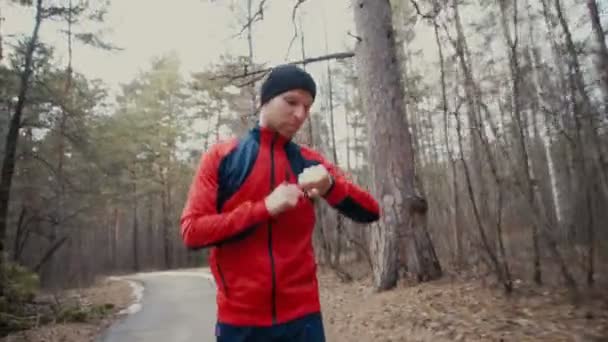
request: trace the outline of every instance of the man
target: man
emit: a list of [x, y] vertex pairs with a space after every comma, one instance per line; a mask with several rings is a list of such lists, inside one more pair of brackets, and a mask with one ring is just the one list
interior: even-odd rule
[[318, 342], [325, 341], [323, 324], [321, 316], [312, 239], [312, 234], [315, 223], [314, 198], [321, 198], [344, 215], [358, 222], [373, 222], [379, 218], [379, 205], [371, 195], [345, 178], [334, 166], [314, 150], [294, 143], [292, 138], [308, 117], [316, 94], [316, 84], [308, 73], [294, 65], [280, 65], [272, 70], [262, 85], [259, 123], [243, 137], [218, 143], [204, 153], [193, 181], [181, 219], [181, 235], [186, 246], [194, 249], [212, 247], [209, 264], [217, 286], [218, 321], [216, 328], [217, 341], [234, 342], [271, 341], [297, 341]]

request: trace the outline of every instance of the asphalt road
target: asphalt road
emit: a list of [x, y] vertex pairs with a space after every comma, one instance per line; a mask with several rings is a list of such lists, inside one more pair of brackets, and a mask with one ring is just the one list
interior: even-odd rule
[[194, 271], [182, 271], [147, 273], [130, 276], [123, 278], [144, 286], [140, 306], [135, 306], [129, 309], [139, 311], [124, 316], [120, 321], [116, 322], [99, 337], [98, 342], [164, 342], [168, 341], [177, 342], [190, 342], [215, 341], [214, 328], [216, 307], [215, 300], [215, 286], [209, 277], [208, 272], [198, 270]]

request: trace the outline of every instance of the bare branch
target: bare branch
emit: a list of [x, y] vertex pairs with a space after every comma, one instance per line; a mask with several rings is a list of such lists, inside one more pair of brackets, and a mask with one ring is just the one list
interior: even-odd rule
[[[242, 74], [227, 74], [215, 76], [210, 80], [227, 79], [230, 81], [234, 81], [245, 78], [252, 77], [256, 77], [252, 83], [251, 80], [238, 86], [242, 86], [249, 85], [262, 78], [273, 68], [271, 67], [247, 72], [245, 72]], [[288, 63], [293, 65], [306, 64], [323, 61], [334, 59], [342, 59], [351, 58], [355, 56], [354, 52], [340, 52], [321, 56], [308, 58], [301, 60]]]
[[292, 22], [294, 30], [294, 34], [289, 44], [286, 55], [285, 59], [287, 59], [292, 48], [293, 44], [298, 36], [298, 30], [295, 18], [296, 18], [296, 13], [299, 6], [303, 4], [306, 0], [297, 0], [297, 2], [293, 8], [292, 13]]
[[45, 253], [44, 255], [33, 269], [35, 272], [39, 272], [40, 270], [51, 258], [69, 238], [68, 236], [64, 236], [53, 243]]
[[362, 40], [362, 38], [358, 36], [353, 34], [349, 31], [348, 30], [347, 35], [348, 35], [356, 39], [358, 41], [356, 42], [361, 42]]
[[258, 9], [254, 15], [252, 17], [248, 18], [248, 20], [238, 33], [232, 36], [232, 38], [236, 38], [240, 36], [247, 28], [251, 26], [254, 22], [263, 20], [264, 18], [264, 6], [267, 0], [262, 0], [259, 4]]
[[[52, 173], [56, 180], [58, 178], [57, 171], [53, 165], [41, 156], [36, 153], [28, 152], [30, 151], [26, 151], [21, 154], [21, 156], [26, 157], [32, 158], [32, 160], [39, 162], [43, 166]], [[75, 193], [83, 193], [85, 194], [89, 192], [85, 189], [79, 188], [75, 185], [68, 179], [64, 178], [63, 180], [68, 187]]]
[[[259, 73], [250, 79], [242, 83], [239, 83], [235, 85], [240, 88], [252, 85], [264, 78], [266, 76], [267, 72], [262, 72], [264, 73]], [[269, 71], [270, 69], [266, 70]]]

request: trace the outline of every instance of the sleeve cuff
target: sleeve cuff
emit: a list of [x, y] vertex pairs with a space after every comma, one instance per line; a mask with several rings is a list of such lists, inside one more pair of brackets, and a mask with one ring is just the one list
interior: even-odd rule
[[348, 193], [347, 185], [342, 182], [336, 178], [334, 178], [334, 182], [332, 186], [324, 196], [323, 196], [330, 205], [334, 206], [341, 202], [347, 195]]

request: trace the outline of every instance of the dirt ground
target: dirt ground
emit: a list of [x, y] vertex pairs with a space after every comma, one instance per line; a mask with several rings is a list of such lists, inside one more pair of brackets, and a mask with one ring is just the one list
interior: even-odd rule
[[[396, 289], [380, 293], [374, 293], [370, 277], [363, 277], [350, 283], [343, 283], [330, 271], [322, 269], [319, 274], [323, 312], [328, 342], [372, 341], [376, 342], [457, 341], [546, 341], [557, 342], [562, 341], [591, 342], [608, 341], [608, 300], [605, 291], [587, 299], [575, 306], [564, 299], [564, 294], [546, 289], [535, 290], [519, 285], [513, 297], [508, 299], [497, 289], [492, 290], [478, 282], [445, 279], [421, 285], [400, 283]], [[121, 310], [127, 307], [133, 300], [132, 291], [128, 283], [114, 280], [105, 280], [88, 289], [72, 292], [67, 296], [77, 296], [83, 303], [98, 304], [112, 303], [114, 307], [111, 317], [86, 324], [67, 324], [51, 325], [8, 337], [0, 342], [92, 342], [102, 329], [108, 326]]]
[[586, 299], [582, 304], [575, 306], [564, 299], [564, 294], [547, 290], [534, 290], [520, 286], [511, 298], [507, 298], [498, 290], [491, 290], [479, 283], [471, 281], [442, 280], [421, 285], [413, 284], [401, 284], [393, 290], [380, 293], [373, 293], [371, 279], [365, 278], [346, 284], [341, 283], [331, 272], [321, 270], [320, 279], [322, 286], [321, 295], [328, 340], [332, 342], [369, 341], [387, 342], [392, 341], [431, 341], [435, 342], [450, 341], [545, 341], [549, 342], [568, 341], [608, 341], [608, 301], [606, 292]]
[[126, 281], [114, 279], [106, 279], [98, 281], [94, 286], [89, 288], [69, 291], [60, 295], [61, 300], [76, 300], [82, 305], [100, 305], [113, 304], [110, 314], [105, 318], [85, 323], [51, 324], [37, 328], [7, 336], [0, 340], [0, 342], [93, 342], [100, 332], [117, 318], [120, 311], [126, 308], [132, 303], [134, 299], [131, 287]]

